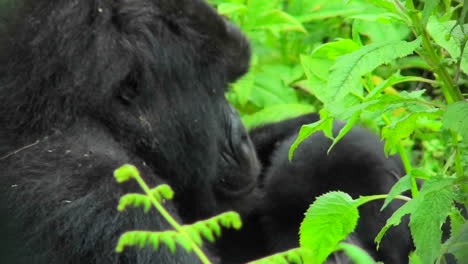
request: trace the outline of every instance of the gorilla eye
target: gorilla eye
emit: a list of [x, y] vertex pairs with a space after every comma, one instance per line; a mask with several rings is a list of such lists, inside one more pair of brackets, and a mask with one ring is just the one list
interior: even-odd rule
[[140, 95], [138, 79], [139, 78], [135, 78], [135, 74], [129, 74], [125, 79], [121, 81], [118, 85], [119, 89], [117, 93], [117, 97], [122, 104], [127, 105], [131, 105], [135, 98], [136, 98]]

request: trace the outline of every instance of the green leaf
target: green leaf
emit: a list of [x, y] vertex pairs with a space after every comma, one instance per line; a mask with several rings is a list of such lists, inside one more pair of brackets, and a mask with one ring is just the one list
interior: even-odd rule
[[411, 214], [410, 221], [411, 232], [416, 246], [415, 254], [421, 263], [432, 263], [440, 251], [442, 234], [441, 227], [452, 208], [452, 201], [454, 197], [453, 184], [454, 179], [433, 179], [425, 182], [418, 196], [406, 203], [401, 207], [388, 219], [386, 224], [379, 233], [375, 240], [379, 244], [383, 236], [390, 227], [400, 224], [402, 217], [407, 214]]
[[243, 106], [249, 101], [253, 88], [255, 80], [255, 76], [253, 72], [251, 72], [247, 74], [242, 78], [233, 84], [232, 84], [230, 93], [231, 92], [235, 93], [236, 96], [240, 105]]
[[296, 248], [287, 251], [278, 253], [261, 259], [249, 262], [248, 264], [273, 264], [284, 263], [288, 264], [292, 263], [297, 264], [309, 264], [313, 262], [308, 261], [311, 259], [312, 253], [311, 251], [303, 248]]
[[337, 136], [333, 139], [333, 142], [329, 148], [328, 147], [327, 153], [329, 154], [333, 147], [350, 131], [359, 120], [361, 112], [362, 111], [356, 111], [358, 112], [354, 112], [352, 117], [347, 121], [345, 125], [340, 131]]
[[136, 167], [132, 165], [128, 164], [126, 164], [122, 166], [114, 171], [114, 176], [116, 180], [118, 183], [122, 183], [131, 179], [139, 176], [139, 173]]
[[329, 254], [332, 253], [340, 241], [346, 238], [348, 234], [354, 231], [359, 217], [359, 213], [354, 201], [348, 194], [341, 192], [330, 192], [317, 198], [307, 211], [300, 228], [300, 244], [301, 248], [305, 248], [312, 251], [314, 261], [318, 263], [325, 261]]
[[381, 209], [382, 210], [388, 206], [388, 205], [395, 197], [403, 192], [411, 189], [411, 176], [407, 175], [398, 180], [398, 181], [391, 189]]
[[426, 24], [433, 11], [435, 10], [438, 5], [440, 1], [441, 0], [426, 0], [424, 6], [424, 10], [423, 8], [421, 22], [424, 24]]
[[171, 253], [174, 254], [176, 250], [176, 244], [174, 236], [175, 235], [171, 232], [166, 232], [168, 231], [158, 234], [160, 235], [159, 237], [160, 241], [164, 243], [168, 248]]
[[356, 264], [375, 264], [375, 262], [369, 255], [366, 251], [357, 246], [351, 244], [345, 243], [340, 243], [337, 248], [337, 250], [343, 250], [351, 259]]
[[242, 119], [245, 125], [249, 129], [258, 126], [262, 124], [275, 122], [313, 112], [315, 110], [313, 106], [309, 104], [280, 104], [268, 107], [267, 107], [251, 115], [245, 116]]
[[468, 260], [468, 222], [465, 221], [463, 225], [459, 230], [459, 231], [454, 234], [452, 234], [451, 238], [447, 241], [445, 246], [448, 248], [448, 252], [454, 255], [458, 261], [458, 263], [464, 263], [464, 261]]
[[409, 137], [413, 133], [417, 126], [417, 121], [421, 118], [435, 119], [441, 116], [442, 111], [437, 109], [430, 109], [424, 112], [417, 112], [411, 113], [394, 123], [388, 126], [383, 128], [382, 133], [382, 138], [386, 139], [385, 146], [385, 153], [392, 153], [392, 149], [403, 139]]
[[449, 105], [443, 117], [443, 126], [447, 129], [453, 130], [462, 136], [464, 142], [468, 144], [468, 102], [465, 101], [461, 102], [457, 102], [453, 104]]
[[328, 89], [335, 92], [335, 100], [340, 99], [351, 93], [359, 95], [363, 95], [362, 87], [359, 83], [362, 75], [370, 72], [380, 65], [390, 62], [395, 59], [409, 55], [413, 53], [415, 49], [419, 47], [421, 41], [419, 38], [412, 42], [398, 41], [372, 44], [365, 46], [359, 50], [356, 51], [338, 58], [333, 67], [329, 78]]
[[394, 3], [390, 1], [386, 0], [366, 0], [369, 2], [377, 6], [385, 9], [391, 12], [396, 14], [399, 12], [396, 8]]
[[300, 21], [288, 14], [280, 10], [271, 10], [271, 11], [261, 14], [257, 17], [255, 25], [254, 24], [253, 29], [268, 29], [276, 31], [298, 31], [306, 33], [306, 30]]
[[[457, 60], [461, 58], [461, 69], [468, 75], [468, 49], [466, 48], [467, 44], [463, 40], [466, 35], [459, 26], [454, 27], [457, 22], [453, 20], [442, 22], [438, 21], [435, 17], [430, 17], [429, 22], [427, 26], [427, 30], [436, 43], [443, 48], [449, 53], [451, 57]], [[461, 54], [462, 49], [463, 45], [465, 48], [463, 54]]]
[[452, 209], [454, 196], [454, 191], [452, 185], [452, 180], [444, 182], [440, 181], [435, 183], [440, 186], [438, 186], [433, 190], [426, 191], [424, 185], [418, 197], [419, 199], [424, 198], [419, 204], [417, 210], [412, 213], [410, 219], [410, 227], [414, 243], [416, 247], [415, 254], [419, 256], [423, 263], [433, 263], [438, 256], [441, 249], [442, 232], [441, 227]]
[[156, 187], [152, 189], [151, 188], [151, 193], [154, 198], [159, 202], [163, 202], [164, 199], [169, 200], [171, 200], [174, 196], [174, 192], [169, 185], [165, 184], [161, 184]]
[[[320, 46], [314, 50], [310, 56], [302, 55], [301, 58], [304, 68], [311, 72], [317, 76], [323, 79], [328, 79], [329, 73], [328, 74], [329, 69], [333, 66], [333, 62], [339, 57], [357, 50], [360, 48], [360, 45], [354, 41], [350, 39], [342, 39], [332, 42], [326, 43]], [[305, 66], [303, 60], [307, 59]]]
[[220, 14], [230, 16], [228, 15], [237, 14], [242, 14], [246, 12], [247, 10], [246, 6], [244, 4], [230, 3], [223, 3], [219, 5], [218, 5], [217, 9]]
[[151, 207], [151, 201], [147, 196], [142, 194], [133, 193], [131, 194], [127, 194], [121, 197], [118, 206], [118, 211], [123, 211], [130, 206], [136, 207], [143, 206], [144, 208], [145, 213], [149, 211]]
[[196, 224], [192, 225], [204, 238], [211, 242], [215, 242], [215, 238], [212, 231], [208, 226], [201, 222], [197, 222]]
[[300, 130], [298, 136], [293, 144], [292, 143], [288, 156], [290, 161], [291, 159], [292, 161], [294, 152], [303, 140], [304, 140], [314, 133], [321, 130], [324, 131], [325, 135], [330, 138], [332, 138], [332, 133], [333, 119], [331, 118], [322, 118], [322, 119], [314, 123], [307, 125], [303, 125]]

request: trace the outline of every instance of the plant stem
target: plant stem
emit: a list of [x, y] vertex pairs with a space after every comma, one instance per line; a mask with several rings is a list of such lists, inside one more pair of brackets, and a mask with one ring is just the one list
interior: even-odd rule
[[[386, 194], [381, 194], [383, 195], [375, 195], [365, 196], [365, 201], [360, 202], [355, 205], [358, 207], [369, 202], [377, 200], [385, 199], [390, 195]], [[406, 196], [400, 195], [396, 195], [395, 198], [396, 199], [407, 201], [407, 202], [412, 200], [412, 199]]]
[[149, 187], [141, 177], [140, 175], [133, 175], [135, 179], [144, 191], [151, 201], [152, 203], [161, 214], [168, 222], [169, 224], [173, 226], [176, 231], [182, 234], [188, 238], [192, 243], [193, 249], [195, 253], [196, 253], [203, 264], [212, 264], [208, 258], [201, 249], [190, 236], [186, 233], [182, 227], [167, 211], [153, 196]]

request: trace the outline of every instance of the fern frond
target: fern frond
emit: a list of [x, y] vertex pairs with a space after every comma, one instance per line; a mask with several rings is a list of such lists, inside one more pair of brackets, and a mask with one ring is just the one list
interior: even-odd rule
[[143, 206], [145, 212], [148, 212], [151, 207], [151, 201], [146, 195], [134, 193], [130, 193], [132, 194], [127, 194], [121, 197], [118, 206], [118, 211], [123, 211], [127, 208], [131, 206], [132, 207], [138, 207]]
[[146, 245], [150, 245], [154, 250], [158, 249], [161, 243], [167, 246], [171, 253], [175, 253], [176, 249], [176, 244], [178, 244], [184, 248], [187, 252], [191, 252], [193, 249], [193, 245], [189, 238], [185, 235], [174, 231], [169, 230], [161, 232], [141, 231], [130, 231], [123, 234], [120, 238], [117, 245], [116, 250], [119, 254], [123, 251], [125, 247], [137, 246], [141, 248], [145, 247]]
[[114, 176], [116, 180], [118, 183], [122, 183], [134, 178], [139, 177], [139, 173], [136, 167], [132, 165], [128, 164], [125, 164], [114, 171]]
[[248, 264], [301, 264], [310, 263], [307, 261], [311, 259], [311, 257], [312, 251], [302, 248], [296, 248], [290, 250], [272, 255], [261, 259], [250, 262]]
[[166, 200], [170, 200], [173, 198], [174, 194], [174, 193], [170, 186], [166, 184], [162, 184], [150, 190], [151, 194], [159, 203], [163, 203], [165, 199]]
[[242, 224], [240, 216], [235, 212], [227, 212], [208, 219], [196, 222], [190, 225], [186, 225], [182, 227], [187, 234], [199, 245], [202, 243], [201, 236], [211, 242], [214, 242], [215, 238], [221, 236], [221, 227], [239, 229], [241, 228]]

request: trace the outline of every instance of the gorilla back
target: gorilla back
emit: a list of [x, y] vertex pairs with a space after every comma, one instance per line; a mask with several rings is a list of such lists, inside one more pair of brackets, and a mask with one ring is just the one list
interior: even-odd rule
[[179, 221], [191, 221], [229, 209], [243, 208], [241, 198], [252, 191], [259, 171], [254, 149], [238, 117], [223, 96], [228, 83], [236, 79], [247, 71], [250, 54], [247, 42], [237, 29], [223, 20], [214, 10], [201, 0], [31, 0], [17, 2], [7, 18], [1, 34], [0, 62], [0, 263], [46, 263], [50, 264], [91, 263], [197, 263], [196, 257], [179, 248], [174, 256], [164, 249], [156, 252], [147, 249], [126, 251], [120, 255], [114, 253], [115, 242], [123, 231], [134, 229], [165, 230], [170, 226], [154, 211], [144, 215], [139, 209], [120, 214], [116, 209], [118, 198], [129, 191], [138, 191], [137, 186], [121, 186], [114, 183], [112, 171], [124, 163], [136, 164], [150, 185], [168, 183], [175, 189], [176, 198], [165, 205]]

